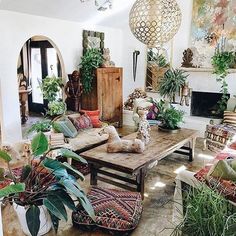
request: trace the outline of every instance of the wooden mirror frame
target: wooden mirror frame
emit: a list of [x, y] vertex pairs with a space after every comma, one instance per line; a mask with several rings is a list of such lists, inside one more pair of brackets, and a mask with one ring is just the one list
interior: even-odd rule
[[89, 37], [95, 37], [100, 39], [100, 45], [99, 49], [100, 47], [102, 54], [103, 52], [104, 46], [104, 42], [105, 34], [103, 32], [99, 32], [93, 31], [83, 30], [83, 55], [84, 55], [87, 49], [93, 47], [90, 47], [89, 42]]

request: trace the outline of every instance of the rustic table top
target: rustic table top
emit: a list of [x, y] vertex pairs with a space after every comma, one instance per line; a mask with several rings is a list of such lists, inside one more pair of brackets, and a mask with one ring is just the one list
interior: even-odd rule
[[[132, 174], [138, 170], [142, 167], [151, 163], [157, 160], [160, 160], [170, 154], [177, 150], [186, 144], [196, 138], [198, 131], [196, 130], [182, 128], [176, 133], [171, 133], [160, 131], [157, 126], [153, 126], [150, 133], [151, 137], [150, 143], [146, 146], [145, 150], [142, 154], [134, 153], [107, 153], [107, 144], [105, 144], [89, 150], [80, 154], [83, 157], [89, 162], [95, 164], [101, 165], [103, 167], [107, 167], [112, 168], [116, 170], [121, 171]], [[136, 138], [136, 132], [131, 134], [123, 137], [122, 139], [132, 139]]]

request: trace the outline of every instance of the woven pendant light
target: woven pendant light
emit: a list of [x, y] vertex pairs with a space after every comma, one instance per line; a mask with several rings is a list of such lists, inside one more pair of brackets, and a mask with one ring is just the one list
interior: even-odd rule
[[180, 9], [176, 1], [174, 0], [137, 0], [134, 4], [130, 12], [129, 18], [129, 22], [130, 28], [132, 32], [137, 39], [151, 48], [158, 47], [167, 42], [171, 40], [177, 32], [180, 26], [182, 17]]

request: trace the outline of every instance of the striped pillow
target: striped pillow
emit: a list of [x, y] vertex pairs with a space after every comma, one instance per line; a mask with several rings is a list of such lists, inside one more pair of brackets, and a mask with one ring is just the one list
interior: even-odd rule
[[224, 118], [223, 123], [228, 124], [234, 126], [236, 126], [236, 112], [228, 111], [224, 111]]
[[55, 129], [55, 132], [63, 133], [65, 137], [74, 138], [76, 137], [78, 133], [77, 130], [71, 121], [65, 116], [64, 116], [59, 119], [53, 122], [53, 126], [52, 124], [54, 131]]

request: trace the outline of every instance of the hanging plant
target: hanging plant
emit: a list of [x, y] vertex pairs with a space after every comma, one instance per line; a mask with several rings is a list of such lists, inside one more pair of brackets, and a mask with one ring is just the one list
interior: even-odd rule
[[103, 61], [102, 53], [101, 53], [100, 49], [90, 48], [92, 49], [88, 49], [85, 54], [81, 57], [81, 64], [80, 62], [81, 70], [81, 76], [82, 80], [83, 90], [85, 93], [90, 93], [92, 89], [92, 83], [94, 76], [94, 70], [99, 67], [100, 67]]
[[220, 101], [218, 103], [218, 109], [217, 113], [220, 114], [225, 110], [227, 106], [228, 96], [227, 97], [228, 91], [228, 85], [226, 81], [226, 78], [229, 73], [228, 70], [229, 69], [233, 67], [235, 63], [235, 53], [231, 51], [229, 53], [228, 51], [220, 52], [218, 50], [212, 58], [213, 71], [214, 72], [212, 73], [217, 75], [216, 81], [221, 83], [221, 88], [220, 92], [222, 93], [222, 97]]

